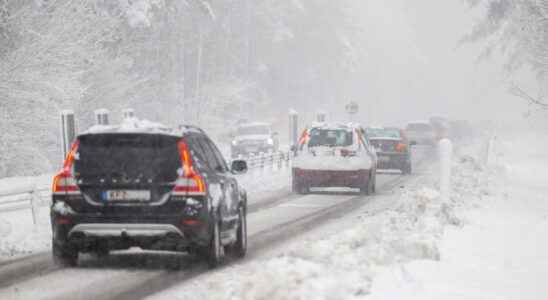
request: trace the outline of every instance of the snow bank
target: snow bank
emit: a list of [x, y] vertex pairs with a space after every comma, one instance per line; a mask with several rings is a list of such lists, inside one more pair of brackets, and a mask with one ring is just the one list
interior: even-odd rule
[[465, 221], [463, 227], [448, 228], [439, 246], [442, 258], [439, 262], [417, 261], [386, 269], [375, 281], [370, 299], [545, 299], [548, 291], [544, 278], [548, 277], [548, 243], [545, 238], [548, 234], [548, 186], [545, 181], [548, 170], [548, 155], [544, 150], [548, 144], [548, 135], [536, 133], [521, 136], [506, 136], [495, 143], [492, 153], [499, 157], [491, 161], [488, 166], [469, 156], [463, 156], [454, 164], [460, 166], [454, 170], [454, 189], [458, 191], [448, 205], [453, 212], [457, 211]]
[[220, 299], [345, 299], [362, 298], [370, 293], [373, 281], [378, 272], [387, 266], [396, 265], [418, 260], [438, 261], [442, 258], [437, 244], [448, 226], [462, 226], [463, 220], [457, 213], [457, 208], [466, 206], [469, 199], [481, 200], [482, 192], [476, 192], [481, 189], [487, 172], [475, 165], [476, 160], [475, 156], [459, 156], [453, 162], [454, 171], [452, 197], [443, 202], [436, 187], [436, 177], [433, 172], [427, 172], [431, 175], [421, 177], [401, 194], [396, 196], [394, 203], [389, 204], [388, 196], [377, 196], [383, 209], [375, 213], [364, 211], [334, 234], [319, 238], [315, 237], [296, 242], [275, 257], [257, 260], [200, 278], [190, 283], [194, 287], [190, 289], [184, 285], [156, 296], [161, 299], [190, 299], [197, 298]]

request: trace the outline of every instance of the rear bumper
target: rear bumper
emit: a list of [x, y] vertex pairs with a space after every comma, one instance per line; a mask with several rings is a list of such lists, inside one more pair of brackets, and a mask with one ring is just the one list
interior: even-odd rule
[[134, 224], [122, 223], [118, 224], [108, 223], [91, 223], [89, 224], [79, 224], [75, 226], [69, 231], [68, 236], [69, 239], [76, 235], [80, 234], [86, 237], [162, 237], [170, 234], [184, 239], [184, 233], [178, 228], [170, 224]]
[[298, 186], [311, 187], [343, 187], [360, 188], [366, 185], [370, 179], [370, 170], [341, 171], [329, 170], [311, 170], [295, 168], [293, 170], [293, 184]]
[[54, 243], [61, 245], [69, 245], [83, 252], [93, 251], [100, 245], [109, 249], [127, 249], [131, 247], [138, 247], [145, 249], [176, 251], [185, 251], [190, 247], [207, 245], [210, 239], [209, 217], [205, 209], [193, 216], [189, 216], [185, 211], [175, 214], [101, 214], [99, 209], [96, 213], [77, 213], [73, 211], [67, 214], [52, 210], [51, 219]]
[[378, 161], [377, 164], [378, 169], [402, 169], [409, 164], [410, 160], [409, 153], [395, 153], [377, 152]]

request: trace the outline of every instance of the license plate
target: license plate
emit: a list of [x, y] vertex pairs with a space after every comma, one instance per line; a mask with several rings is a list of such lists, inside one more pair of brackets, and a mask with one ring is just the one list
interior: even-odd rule
[[380, 162], [388, 162], [390, 161], [390, 157], [388, 156], [380, 156], [379, 159]]
[[258, 150], [258, 148], [256, 147], [247, 147], [247, 151], [250, 152], [257, 152]]
[[149, 201], [151, 197], [150, 191], [146, 190], [109, 190], [104, 193], [104, 199], [108, 201]]

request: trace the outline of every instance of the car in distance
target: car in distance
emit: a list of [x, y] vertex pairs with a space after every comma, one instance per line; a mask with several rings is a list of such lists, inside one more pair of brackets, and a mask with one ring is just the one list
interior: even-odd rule
[[236, 158], [240, 156], [246, 156], [251, 154], [268, 153], [272, 153], [278, 150], [278, 140], [277, 133], [272, 131], [270, 124], [262, 122], [255, 122], [251, 123], [244, 123], [239, 125], [236, 131], [236, 133], [231, 143], [231, 149], [232, 157]]
[[411, 153], [410, 144], [403, 130], [393, 127], [369, 127], [365, 129], [365, 134], [371, 145], [375, 148], [378, 160], [378, 169], [398, 169], [404, 174], [410, 174], [412, 171]]
[[364, 194], [370, 194], [375, 191], [376, 181], [376, 155], [364, 137], [361, 128], [352, 125], [332, 124], [322, 124], [314, 125], [303, 132], [296, 151], [297, 155], [294, 159], [292, 167], [292, 188], [295, 193], [306, 194], [310, 192], [310, 188], [317, 187], [342, 187], [357, 188]]
[[410, 142], [419, 145], [434, 145], [436, 141], [436, 133], [432, 125], [427, 121], [417, 121], [408, 123], [405, 129], [406, 134]]
[[52, 251], [54, 262], [67, 266], [77, 265], [79, 253], [108, 254], [110, 250], [120, 250], [136, 247], [149, 250], [186, 251], [198, 254], [206, 259], [212, 268], [222, 262], [225, 251], [239, 257], [244, 257], [247, 248], [246, 224], [247, 196], [233, 175], [245, 172], [247, 168], [245, 161], [234, 161], [230, 169], [216, 146], [201, 129], [185, 125], [176, 131], [153, 123], [127, 119], [121, 126], [97, 126], [78, 136], [64, 163], [62, 171], [54, 177], [51, 210], [51, 221], [53, 234]]

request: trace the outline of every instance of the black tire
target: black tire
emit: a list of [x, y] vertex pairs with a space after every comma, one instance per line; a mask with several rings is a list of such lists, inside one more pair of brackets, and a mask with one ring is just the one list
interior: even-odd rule
[[237, 258], [241, 258], [245, 257], [247, 250], [247, 220], [246, 211], [244, 207], [239, 207], [239, 222], [237, 232], [237, 238], [236, 242], [232, 245], [228, 247], [230, 255]]
[[308, 186], [300, 185], [299, 186], [297, 192], [298, 194], [302, 195], [306, 195], [310, 193], [310, 188]]
[[110, 250], [105, 246], [98, 246], [93, 252], [94, 255], [98, 258], [103, 258], [107, 257], [110, 253]]
[[408, 162], [401, 170], [403, 174], [408, 175], [410, 175], [412, 172], [412, 166], [410, 162]]
[[58, 244], [54, 239], [52, 242], [52, 254], [54, 263], [58, 266], [63, 267], [73, 267], [77, 265], [78, 261], [78, 250], [71, 247], [67, 245], [62, 245]]
[[361, 194], [366, 195], [370, 195], [374, 193], [375, 191], [375, 178], [373, 173], [370, 173], [370, 175], [367, 181], [360, 189]]
[[216, 268], [222, 263], [224, 255], [224, 247], [222, 246], [220, 232], [220, 228], [219, 223], [215, 220], [214, 226], [213, 226], [211, 238], [210, 243], [207, 249], [207, 262], [210, 269]]
[[294, 179], [293, 178], [292, 186], [292, 190], [293, 192], [301, 195], [305, 195], [311, 192], [309, 187], [302, 184], [300, 184]]

